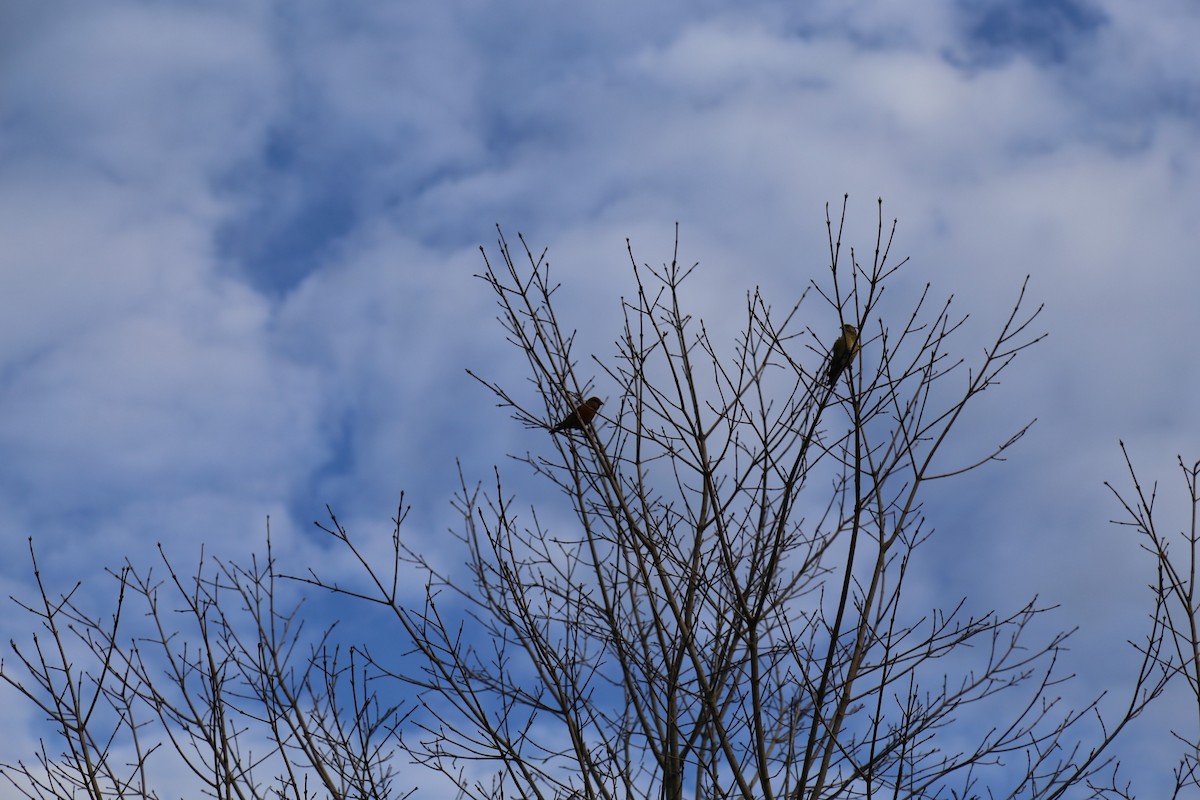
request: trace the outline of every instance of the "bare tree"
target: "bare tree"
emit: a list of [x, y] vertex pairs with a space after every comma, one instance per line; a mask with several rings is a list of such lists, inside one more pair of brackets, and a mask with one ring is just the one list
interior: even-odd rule
[[1166, 628], [1165, 646], [1153, 648], [1141, 647], [1146, 656], [1156, 661], [1163, 670], [1182, 679], [1196, 708], [1196, 725], [1190, 732], [1171, 731], [1184, 750], [1174, 773], [1174, 797], [1193, 796], [1200, 787], [1200, 586], [1197, 582], [1200, 565], [1200, 460], [1187, 465], [1180, 455], [1177, 462], [1186, 489], [1189, 505], [1183, 528], [1175, 531], [1164, 530], [1160, 515], [1155, 508], [1158, 491], [1157, 483], [1146, 489], [1139, 478], [1125, 445], [1122, 441], [1121, 446], [1132, 487], [1123, 494], [1110, 483], [1106, 484], [1118, 499], [1127, 515], [1126, 519], [1113, 522], [1134, 529], [1141, 537], [1141, 547], [1150, 554], [1156, 567], [1156, 581], [1149, 586], [1156, 606], [1155, 621]]
[[[845, 204], [837, 224], [828, 214], [829, 273], [780, 314], [756, 291], [747, 294], [739, 337], [726, 347], [683, 307], [680, 290], [693, 271], [677, 261], [655, 270], [629, 257], [638, 292], [623, 302], [625, 323], [612, 360], [580, 361], [572, 332], [556, 316], [549, 260], [526, 246], [518, 259], [501, 232], [497, 262], [484, 251], [484, 281], [494, 290], [507, 338], [527, 356], [531, 392], [479, 377], [526, 427], [544, 431], [594, 393], [606, 399], [597, 418], [515, 459], [559, 489], [573, 511], [573, 524], [550, 526], [546, 508], [518, 506], [497, 470], [489, 491], [464, 480], [458, 498], [467, 574], [448, 573], [403, 538], [403, 502], [393, 532], [394, 558], [387, 567], [371, 562], [335, 517], [326, 529], [360, 558], [366, 585], [331, 584], [314, 571], [302, 580], [387, 607], [410, 642], [417, 660], [371, 656], [375, 669], [419, 691], [423, 710], [403, 739], [411, 757], [450, 776], [465, 797], [610, 798], [1060, 797], [1073, 790], [1091, 796], [1120, 795], [1107, 746], [1170, 679], [1157, 624], [1146, 640], [1141, 670], [1119, 719], [1100, 720], [1098, 703], [1071, 708], [1060, 701], [1057, 661], [1067, 633], [1032, 642], [1032, 623], [1045, 610], [1035, 598], [1013, 610], [970, 616], [961, 602], [929, 608], [907, 599], [909, 571], [931, 534], [921, 503], [925, 487], [1001, 459], [1030, 425], [960, 463], [947, 445], [966, 411], [1040, 335], [1030, 330], [1041, 308], [1027, 309], [1024, 285], [989, 348], [971, 365], [953, 353], [963, 317], [925, 291], [904, 311], [883, 303], [885, 287], [903, 267], [890, 256], [895, 227], [880, 223], [869, 262], [842, 251]], [[426, 575], [426, 601], [411, 608], [396, 590], [414, 564]], [[836, 331], [854, 331], [829, 360]]]
[[190, 576], [179, 573], [159, 548], [164, 577], [128, 564], [110, 573], [116, 585], [113, 611], [107, 616], [90, 615], [76, 597], [81, 587], [55, 597], [43, 582], [31, 540], [30, 550], [39, 596], [34, 603], [17, 602], [40, 623], [30, 645], [10, 644], [16, 663], [0, 662], [0, 677], [43, 712], [53, 731], [31, 760], [0, 765], [0, 774], [26, 798], [149, 798], [181, 796], [190, 784], [205, 796], [221, 798], [395, 798], [411, 794], [398, 788], [393, 763], [395, 733], [404, 716], [401, 705], [383, 705], [366, 682], [365, 664], [354, 650], [343, 652], [333, 643], [331, 626], [312, 639], [305, 636], [300, 602], [281, 608], [268, 535], [267, 559], [251, 559], [249, 567], [202, 558]]
[[[487, 488], [459, 476], [464, 572], [442, 568], [402, 536], [408, 509], [402, 496], [385, 565], [332, 515], [323, 529], [359, 560], [360, 580], [336, 583], [314, 569], [294, 578], [395, 623], [387, 649], [338, 645], [332, 626], [307, 635], [302, 604], [282, 589], [268, 531], [266, 558], [245, 565], [202, 559], [189, 575], [161, 555], [161, 574], [126, 563], [115, 571], [111, 613], [88, 613], [76, 589], [57, 596], [43, 580], [30, 544], [38, 597], [19, 603], [39, 627], [0, 667], [0, 678], [43, 712], [50, 728], [32, 759], [0, 765], [0, 773], [26, 797], [157, 797], [175, 794], [181, 774], [207, 796], [226, 798], [405, 798], [398, 762], [402, 757], [448, 776], [462, 796], [476, 798], [987, 798], [1128, 797], [1109, 746], [1171, 680], [1183, 676], [1200, 703], [1196, 589], [1198, 464], [1186, 469], [1194, 513], [1183, 559], [1171, 551], [1133, 472], [1135, 496], [1124, 504], [1158, 566], [1153, 610], [1127, 698], [1104, 718], [1098, 698], [1081, 706], [1064, 701], [1059, 656], [1070, 633], [1042, 634], [1044, 607], [1034, 598], [1009, 610], [970, 614], [965, 598], [934, 606], [909, 589], [934, 532], [923, 507], [928, 487], [999, 460], [1029, 429], [1028, 423], [969, 457], [956, 442], [965, 413], [1040, 336], [1023, 285], [994, 339], [973, 363], [956, 356], [965, 318], [926, 289], [902, 308], [884, 294], [906, 264], [890, 257], [896, 223], [884, 228], [882, 208], [871, 258], [843, 252], [844, 203], [837, 223], [827, 214], [829, 272], [778, 313], [757, 290], [747, 294], [737, 336], [725, 343], [685, 309], [681, 292], [695, 265], [640, 266], [628, 248], [637, 293], [626, 301], [614, 359], [579, 360], [574, 332], [559, 323], [548, 259], [524, 245], [516, 258], [503, 234], [481, 277], [498, 298], [500, 324], [528, 361], [528, 390], [479, 377], [540, 443], [515, 459], [567, 501], [518, 504], [498, 468]], [[1177, 771], [1177, 795], [1197, 786], [1199, 722]], [[414, 575], [424, 584], [423, 601], [409, 602]]]

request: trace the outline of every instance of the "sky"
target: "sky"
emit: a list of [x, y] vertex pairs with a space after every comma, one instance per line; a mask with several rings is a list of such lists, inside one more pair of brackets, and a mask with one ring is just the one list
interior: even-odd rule
[[[687, 288], [696, 314], [721, 327], [755, 286], [782, 307], [826, 272], [825, 207], [850, 196], [846, 239], [861, 255], [873, 248], [878, 199], [899, 224], [894, 253], [910, 259], [899, 292], [928, 283], [971, 315], [964, 341], [979, 348], [1003, 321], [1025, 277], [1047, 339], [1018, 361], [979, 417], [961, 431], [963, 453], [986, 449], [1034, 417], [1039, 421], [1008, 457], [934, 496], [927, 514], [944, 537], [927, 574], [933, 592], [1009, 608], [1034, 594], [1061, 607], [1058, 628], [1081, 626], [1073, 652], [1083, 691], [1119, 690], [1133, 663], [1127, 646], [1148, 613], [1149, 568], [1103, 481], [1126, 486], [1120, 439], [1147, 481], [1160, 480], [1164, 518], [1182, 524], [1187, 510], [1174, 458], [1200, 459], [1200, 370], [1195, 353], [1200, 285], [1200, 11], [1191, 0], [986, 0], [913, 4], [832, 1], [560, 4], [542, 0], [414, 2], [123, 2], [72, 4], [0, 0], [0, 589], [0, 596], [30, 597], [29, 536], [50, 582], [103, 594], [105, 566], [153, 562], [156, 543], [181, 560], [206, 552], [235, 558], [262, 544], [268, 516], [277, 548], [298, 563], [338, 560], [315, 526], [328, 504], [360, 535], [386, 537], [402, 490], [413, 508], [408, 525], [434, 549], [446, 542], [459, 463], [469, 480], [487, 479], [492, 465], [545, 443], [514, 421], [465, 369], [524, 387], [521, 355], [505, 342], [482, 271], [481, 244], [495, 257], [496, 226], [549, 252], [561, 288], [559, 314], [579, 329], [581, 352], [613, 355], [622, 295], [632, 288], [625, 239], [641, 263], [669, 262], [677, 222], [682, 261], [700, 263]], [[29, 635], [31, 620], [12, 612], [0, 616], [3, 641]], [[4, 699], [4, 723], [29, 727], [33, 714]], [[1168, 704], [1147, 717], [1141, 738], [1181, 711]], [[1174, 762], [1140, 752], [1147, 781]], [[810, 325], [836, 331], [836, 319], [814, 304]], [[527, 482], [531, 505], [554, 494]]]

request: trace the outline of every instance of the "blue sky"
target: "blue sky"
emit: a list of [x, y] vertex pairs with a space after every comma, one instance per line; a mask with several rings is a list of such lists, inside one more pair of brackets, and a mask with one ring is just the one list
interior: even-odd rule
[[[628, 275], [625, 237], [643, 262], [669, 261], [675, 222], [681, 223], [683, 260], [702, 262], [689, 288], [696, 312], [723, 328], [729, 300], [756, 286], [784, 306], [824, 270], [824, 205], [851, 194], [847, 239], [863, 252], [873, 245], [877, 196], [900, 225], [895, 252], [910, 258], [908, 290], [928, 282], [972, 315], [965, 340], [978, 348], [1002, 321], [1026, 274], [1050, 336], [1011, 371], [985, 414], [959, 432], [964, 453], [986, 448], [1032, 417], [1040, 421], [1010, 457], [940, 495], [928, 514], [945, 539], [927, 579], [948, 597], [972, 589], [982, 604], [1010, 607], [1035, 593], [1064, 607], [1061, 628], [1080, 624], [1079, 665], [1113, 661], [1113, 669], [1083, 680], [1084, 690], [1119, 687], [1124, 645], [1149, 609], [1136, 542], [1107, 523], [1119, 512], [1101, 481], [1123, 479], [1118, 438], [1183, 513], [1173, 457], [1200, 458], [1200, 371], [1196, 357], [1200, 188], [1200, 12], [1190, 0], [924, 3], [563, 3], [163, 2], [52, 3], [0, 2], [0, 470], [2, 595], [30, 593], [25, 537], [33, 535], [51, 580], [101, 587], [104, 565], [151, 560], [156, 541], [182, 559], [206, 549], [234, 557], [262, 538], [268, 514], [276, 541], [297, 563], [334, 558], [312, 527], [329, 502], [360, 535], [386, 537], [401, 488], [408, 491], [414, 532], [443, 545], [458, 458], [470, 479], [544, 441], [511, 420], [463, 369], [522, 385], [521, 358], [503, 341], [477, 247], [494, 243], [496, 223], [549, 252], [563, 286], [559, 313], [579, 328], [582, 351], [611, 356]], [[23, 635], [29, 621], [6, 613], [2, 640]], [[535, 502], [556, 503], [553, 493], [516, 476]], [[5, 706], [0, 718], [25, 726], [28, 712]]]

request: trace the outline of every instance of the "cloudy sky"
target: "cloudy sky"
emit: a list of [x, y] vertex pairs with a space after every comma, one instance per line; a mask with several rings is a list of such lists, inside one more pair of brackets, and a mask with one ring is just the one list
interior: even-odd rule
[[[1007, 373], [987, 418], [960, 432], [965, 450], [982, 450], [1031, 418], [1039, 421], [1009, 459], [965, 481], [928, 510], [948, 542], [935, 565], [950, 594], [976, 589], [986, 605], [1012, 606], [1035, 593], [1063, 607], [1060, 628], [1082, 625], [1076, 665], [1115, 664], [1082, 680], [1087, 689], [1118, 688], [1127, 648], [1147, 610], [1147, 569], [1130, 534], [1107, 524], [1119, 511], [1102, 481], [1122, 482], [1121, 438], [1148, 477], [1164, 481], [1163, 513], [1185, 513], [1173, 457], [1200, 458], [1200, 369], [1196, 356], [1200, 266], [1200, 12], [1191, 0], [992, 0], [915, 4], [835, 0], [570, 4], [540, 1], [93, 3], [0, 0], [0, 595], [30, 596], [27, 537], [33, 537], [51, 582], [101, 586], [104, 565], [150, 561], [157, 542], [182, 559], [207, 551], [236, 556], [261, 542], [269, 514], [274, 538], [299, 562], [326, 553], [312, 524], [330, 503], [362, 535], [386, 536], [401, 489], [413, 505], [412, 528], [434, 539], [450, 525], [457, 458], [471, 480], [543, 441], [500, 411], [466, 367], [521, 387], [523, 366], [496, 325], [478, 246], [493, 246], [496, 224], [548, 251], [563, 286], [559, 314], [578, 326], [585, 351], [611, 356], [622, 295], [631, 286], [624, 239], [646, 263], [667, 262], [678, 221], [683, 261], [701, 263], [690, 285], [697, 313], [716, 320], [755, 285], [782, 307], [825, 272], [824, 206], [851, 195], [846, 239], [862, 253], [873, 247], [877, 196], [900, 225], [894, 252], [911, 258], [907, 276], [972, 314], [965, 341], [980, 343], [1001, 324], [1026, 274], [1048, 338]], [[6, 612], [1, 639], [26, 635], [31, 621]], [[837, 329], [826, 308], [813, 305], [809, 325]], [[5, 719], [27, 721], [5, 698]]]

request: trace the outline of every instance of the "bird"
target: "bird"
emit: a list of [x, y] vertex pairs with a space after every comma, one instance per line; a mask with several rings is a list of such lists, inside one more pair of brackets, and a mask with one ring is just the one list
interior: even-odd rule
[[833, 343], [827, 374], [827, 384], [833, 387], [841, 374], [851, 363], [861, 349], [861, 344], [858, 339], [858, 331], [855, 326], [845, 323], [842, 327], [842, 335]]
[[602, 405], [602, 401], [596, 397], [590, 397], [576, 408], [549, 431], [553, 434], [569, 430], [581, 430], [592, 421], [598, 410]]

